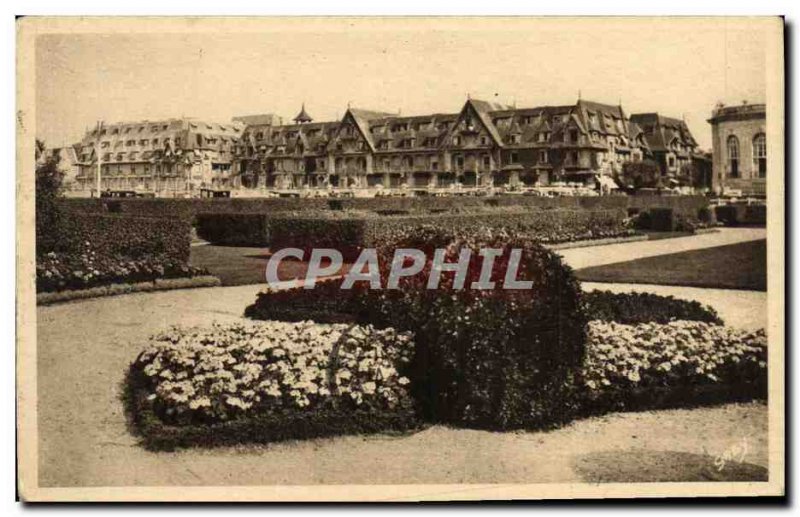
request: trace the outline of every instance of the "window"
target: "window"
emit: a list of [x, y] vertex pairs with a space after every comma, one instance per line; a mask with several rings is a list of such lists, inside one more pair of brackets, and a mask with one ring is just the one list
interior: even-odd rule
[[542, 164], [544, 164], [548, 163], [549, 159], [548, 158], [548, 152], [543, 150], [539, 152], [539, 158], [538, 162]]
[[439, 161], [434, 160], [432, 161], [431, 162], [431, 169], [435, 171], [438, 170], [439, 165], [438, 162]]
[[[480, 144], [483, 145], [487, 145], [488, 143], [488, 138], [485, 136], [481, 136], [480, 139]], [[513, 139], [513, 136], [512, 137]]]
[[461, 140], [460, 137], [456, 136], [452, 138], [453, 145], [458, 146], [461, 144]]
[[754, 162], [753, 166], [755, 171], [757, 171], [759, 178], [765, 178], [766, 176], [767, 159], [766, 150], [766, 139], [764, 133], [756, 135], [756, 136], [753, 140], [753, 158]]
[[571, 151], [569, 157], [570, 155], [570, 163], [574, 165], [578, 165], [579, 161], [579, 156], [577, 151]]
[[196, 134], [196, 143], [198, 146], [202, 146], [203, 144], [203, 136], [200, 134]]
[[727, 153], [730, 177], [735, 178], [739, 178], [739, 142], [737, 136], [732, 135], [727, 138]]
[[513, 164], [517, 164], [519, 161], [517, 152], [511, 152], [510, 155], [510, 163]]
[[463, 170], [464, 166], [464, 157], [460, 155], [455, 156], [456, 169], [459, 170]]
[[487, 170], [490, 169], [490, 163], [491, 161], [489, 156], [488, 155], [484, 155], [483, 158], [483, 168]]
[[668, 166], [671, 168], [675, 167], [675, 158], [673, 155], [669, 155], [668, 158]]
[[569, 133], [569, 137], [571, 142], [573, 142], [577, 143], [579, 138], [578, 131], [575, 129], [571, 129]]

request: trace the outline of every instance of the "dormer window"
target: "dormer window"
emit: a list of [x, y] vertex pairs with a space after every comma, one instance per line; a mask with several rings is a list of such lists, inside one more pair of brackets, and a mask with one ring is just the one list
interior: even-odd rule
[[461, 138], [458, 136], [454, 136], [452, 139], [452, 141], [453, 145], [458, 146], [462, 145], [461, 144]]
[[483, 145], [488, 145], [488, 138], [485, 136], [481, 136], [480, 139], [480, 144]]

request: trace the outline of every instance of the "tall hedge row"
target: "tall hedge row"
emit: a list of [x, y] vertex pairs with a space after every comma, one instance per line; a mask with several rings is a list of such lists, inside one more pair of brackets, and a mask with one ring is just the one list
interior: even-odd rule
[[216, 214], [203, 213], [197, 215], [195, 222], [198, 236], [214, 244], [236, 246], [265, 246], [269, 244], [270, 225], [268, 216], [261, 214], [242, 213]]
[[630, 233], [625, 225], [626, 213], [621, 210], [542, 210], [538, 211], [506, 211], [494, 213], [393, 216], [365, 216], [336, 218], [295, 216], [285, 217], [278, 215], [270, 219], [271, 235], [270, 245], [276, 249], [292, 247], [304, 249], [317, 248], [335, 248], [348, 255], [357, 254], [360, 249], [377, 247], [382, 243], [393, 239], [400, 234], [406, 234], [410, 228], [419, 228], [430, 225], [442, 229], [457, 231], [471, 228], [502, 229], [526, 235], [541, 243], [556, 243], [586, 239], [616, 237]]
[[341, 210], [395, 211], [399, 210], [418, 213], [434, 213], [444, 211], [467, 211], [488, 207], [518, 207], [532, 209], [635, 209], [644, 210], [656, 207], [672, 208], [676, 211], [696, 215], [701, 208], [708, 206], [708, 200], [702, 196], [622, 196], [558, 197], [552, 198], [517, 195], [499, 195], [491, 197], [457, 196], [439, 197], [397, 197], [329, 199], [321, 198], [265, 198], [257, 199], [235, 198], [203, 199], [102, 199], [72, 198], [63, 200], [64, 205], [71, 210], [86, 213], [123, 213], [133, 215], [183, 217], [192, 218], [201, 213], [272, 213], [292, 211]]
[[177, 262], [186, 263], [189, 258], [191, 233], [191, 223], [186, 219], [139, 217], [108, 215], [87, 215], [72, 213], [65, 215], [57, 231], [47, 232], [37, 238], [37, 256], [51, 252], [74, 253], [81, 251], [83, 243], [89, 242], [96, 253], [106, 255], [121, 255], [134, 259], [156, 255], [162, 256]]

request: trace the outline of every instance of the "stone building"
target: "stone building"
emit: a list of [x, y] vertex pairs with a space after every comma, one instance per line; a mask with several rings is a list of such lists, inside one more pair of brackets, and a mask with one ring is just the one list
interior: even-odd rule
[[616, 187], [612, 179], [626, 163], [651, 158], [662, 159], [669, 170], [678, 169], [696, 145], [685, 123], [657, 115], [627, 115], [621, 106], [581, 100], [569, 105], [520, 108], [469, 98], [458, 112], [409, 116], [348, 106], [341, 120], [316, 122], [303, 105], [290, 124], [273, 114], [239, 116], [229, 124], [209, 123], [187, 119], [105, 125], [88, 132], [79, 146], [79, 184], [88, 191], [94, 188], [99, 157], [102, 169], [102, 190], [138, 190], [163, 195], [196, 196], [203, 189], [254, 191], [293, 191], [299, 189], [397, 189], [414, 190], [501, 187], [511, 189], [575, 182], [591, 186]]
[[240, 185], [245, 188], [263, 187], [281, 189], [310, 188], [447, 188], [457, 185], [464, 187], [518, 187], [550, 184], [559, 181], [592, 182], [620, 171], [624, 162], [641, 160], [650, 153], [644, 131], [627, 117], [622, 107], [580, 100], [575, 105], [517, 108], [469, 98], [458, 113], [408, 116], [349, 107], [340, 121], [314, 122], [303, 107], [292, 125], [279, 125], [268, 119], [248, 126], [235, 150], [234, 161]]
[[664, 116], [658, 113], [631, 114], [631, 121], [639, 126], [644, 134], [653, 160], [658, 163], [662, 177], [677, 183], [686, 181], [693, 174], [689, 166], [701, 159], [697, 143], [690, 131], [685, 121]]
[[224, 188], [230, 186], [231, 176], [232, 150], [242, 134], [243, 123], [237, 122], [223, 124], [183, 118], [154, 121], [126, 122], [111, 124], [98, 123], [97, 127], [87, 132], [82, 141], [77, 146], [78, 171], [76, 178], [79, 188], [85, 191], [96, 191], [98, 164], [100, 168], [100, 190], [148, 192], [166, 196], [185, 195], [194, 195], [204, 188]]
[[764, 104], [749, 104], [745, 102], [741, 105], [727, 107], [719, 103], [708, 120], [712, 127], [713, 178], [712, 187], [715, 192], [723, 194], [730, 191], [738, 191], [747, 196], [766, 196], [767, 160], [766, 133], [766, 109]]

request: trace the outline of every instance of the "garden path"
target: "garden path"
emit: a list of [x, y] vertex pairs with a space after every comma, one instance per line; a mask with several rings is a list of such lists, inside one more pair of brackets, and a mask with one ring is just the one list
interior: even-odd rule
[[766, 239], [766, 228], [719, 228], [717, 232], [705, 233], [696, 235], [657, 240], [640, 241], [579, 248], [566, 249], [557, 251], [569, 265], [576, 269], [591, 267], [655, 256], [699, 249], [715, 247], [742, 242]]
[[[615, 414], [579, 421], [562, 429], [546, 433], [493, 433], [436, 426], [409, 436], [348, 437], [264, 446], [154, 453], [142, 449], [128, 430], [120, 398], [123, 374], [150, 334], [174, 324], [189, 325], [236, 321], [262, 286], [251, 285], [124, 295], [37, 308], [37, 359], [38, 377], [39, 477], [41, 486], [218, 485], [382, 483], [459, 483], [562, 482], [587, 480], [576, 466], [592, 454], [619, 451], [635, 455], [655, 451], [679, 451], [701, 455], [718, 453], [747, 437], [751, 463], [767, 466], [766, 408], [763, 404], [729, 405], [704, 409]], [[704, 289], [598, 284], [585, 287], [648, 290], [698, 299], [715, 307], [730, 324], [748, 326], [756, 323], [731, 310], [730, 296]], [[691, 237], [711, 246], [764, 237], [757, 229]], [[568, 263], [582, 267], [599, 263], [610, 254], [601, 248], [565, 250]], [[666, 253], [678, 250], [675, 238], [667, 243], [654, 242], [621, 244], [632, 252], [614, 251], [616, 257], [637, 258], [648, 252], [639, 246], [654, 246]], [[750, 292], [736, 292], [737, 300], [755, 307], [764, 302]]]

